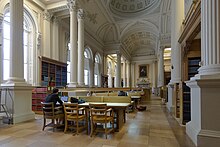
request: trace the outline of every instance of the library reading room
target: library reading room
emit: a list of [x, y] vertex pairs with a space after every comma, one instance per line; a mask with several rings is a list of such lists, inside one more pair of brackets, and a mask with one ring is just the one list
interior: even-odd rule
[[149, 147], [220, 147], [220, 13], [220, 0], [215, 0], [0, 0], [0, 147]]

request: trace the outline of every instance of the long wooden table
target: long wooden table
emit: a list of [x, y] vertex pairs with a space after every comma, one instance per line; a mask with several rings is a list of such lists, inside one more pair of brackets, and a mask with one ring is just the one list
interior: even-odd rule
[[89, 103], [98, 104], [107, 104], [107, 106], [113, 109], [115, 114], [116, 114], [116, 131], [119, 131], [122, 127], [123, 125], [126, 121], [126, 114], [125, 112], [126, 108], [131, 104], [129, 103], [109, 103], [93, 102], [88, 102], [84, 103], [78, 105], [81, 106], [82, 106], [87, 108], [88, 110], [89, 106]]

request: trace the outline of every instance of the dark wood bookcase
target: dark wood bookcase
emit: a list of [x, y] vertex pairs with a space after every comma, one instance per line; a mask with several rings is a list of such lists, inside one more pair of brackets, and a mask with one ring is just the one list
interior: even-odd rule
[[67, 64], [59, 61], [54, 60], [49, 58], [43, 57], [41, 57], [41, 85], [44, 86], [48, 87], [48, 90], [52, 90], [52, 88], [57, 87], [65, 87], [67, 84]]

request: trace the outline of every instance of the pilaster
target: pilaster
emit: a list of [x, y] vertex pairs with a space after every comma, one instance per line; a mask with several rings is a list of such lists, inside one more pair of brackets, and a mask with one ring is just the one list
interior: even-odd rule
[[46, 9], [43, 13], [43, 37], [44, 35], [43, 40], [43, 56], [50, 58], [52, 57], [52, 53], [51, 49], [52, 51], [51, 44], [51, 26], [50, 28], [52, 15], [53, 14], [49, 13]]
[[53, 20], [53, 30], [52, 35], [53, 33], [52, 40], [52, 56], [54, 60], [58, 60], [59, 62], [59, 26], [60, 20], [56, 17], [54, 15], [52, 22]]

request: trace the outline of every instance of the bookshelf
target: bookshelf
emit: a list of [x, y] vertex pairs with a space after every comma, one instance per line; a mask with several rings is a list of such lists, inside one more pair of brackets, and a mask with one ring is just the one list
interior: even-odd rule
[[101, 87], [103, 87], [107, 88], [108, 86], [108, 75], [102, 75], [101, 78]]
[[36, 113], [41, 113], [42, 111], [41, 101], [42, 102], [44, 102], [47, 95], [48, 94], [47, 87], [37, 87], [33, 89], [32, 92], [32, 111], [34, 111]]
[[49, 58], [43, 57], [41, 57], [41, 85], [44, 86], [48, 87], [49, 92], [50, 91], [55, 87], [65, 87], [67, 83], [67, 64], [59, 61], [54, 60]]
[[190, 57], [192, 58], [188, 58], [188, 80], [191, 80], [189, 79], [198, 73], [199, 66], [200, 68], [199, 64], [201, 60], [201, 57]]
[[175, 116], [176, 118], [180, 118], [181, 108], [180, 92], [180, 90], [179, 83], [175, 83], [174, 86], [174, 90], [175, 94], [174, 92], [175, 96], [173, 97], [177, 98], [175, 100]]
[[184, 124], [184, 125], [191, 120], [191, 109], [190, 94], [190, 88], [184, 83], [182, 83], [182, 117], [181, 115], [182, 124]]

